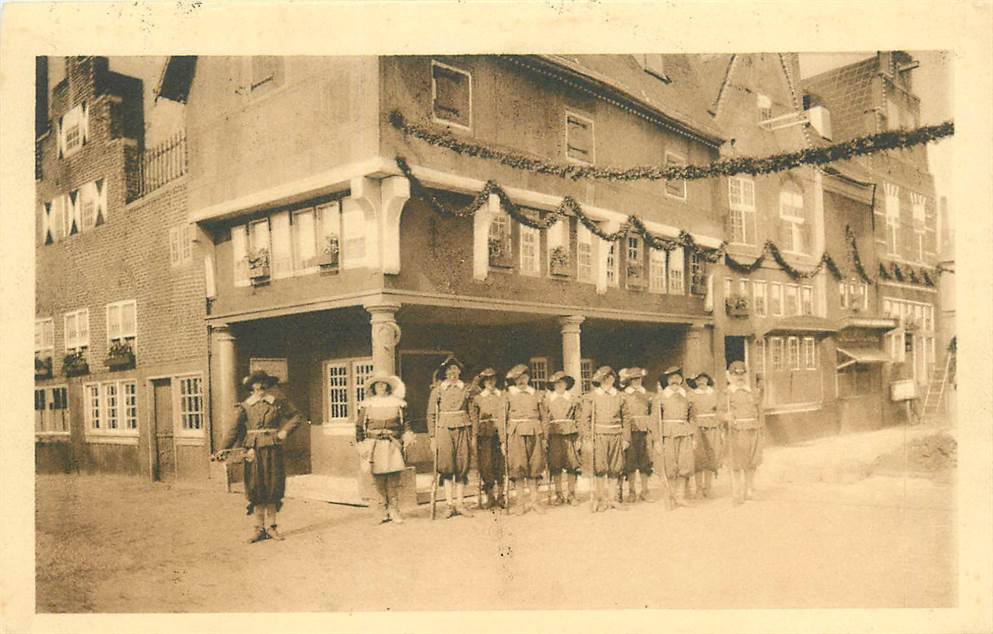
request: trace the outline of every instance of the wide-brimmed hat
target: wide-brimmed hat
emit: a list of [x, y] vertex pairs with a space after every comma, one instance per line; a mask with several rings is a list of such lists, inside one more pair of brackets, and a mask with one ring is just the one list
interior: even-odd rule
[[566, 383], [566, 389], [571, 390], [575, 383], [575, 379], [571, 376], [567, 374], [563, 369], [552, 374], [547, 383], [552, 386], [558, 381], [562, 381]]
[[363, 386], [366, 398], [373, 396], [373, 385], [376, 383], [384, 383], [389, 387], [390, 395], [403, 399], [405, 395], [405, 385], [399, 377], [385, 372], [376, 372], [367, 379]]
[[464, 372], [465, 368], [464, 364], [458, 360], [455, 356], [449, 356], [440, 364], [438, 369], [442, 372], [446, 371], [448, 367], [455, 366], [459, 368], [460, 372]]
[[614, 370], [609, 366], [600, 366], [594, 373], [591, 378], [591, 383], [595, 385], [599, 385], [602, 383], [602, 379], [608, 375], [612, 375], [616, 377]]
[[619, 374], [619, 377], [622, 382], [627, 382], [633, 379], [646, 377], [647, 373], [645, 369], [638, 367], [622, 369]]
[[731, 363], [728, 368], [729, 373], [734, 374], [747, 374], [747, 367], [743, 361], [738, 360]]
[[694, 388], [698, 380], [702, 377], [706, 377], [708, 381], [708, 385], [714, 386], [714, 381], [712, 377], [708, 373], [704, 372], [699, 372], [693, 376], [691, 380], [694, 382]]
[[507, 381], [515, 381], [520, 375], [525, 374], [530, 374], [528, 366], [524, 364], [518, 364], [514, 366], [507, 372], [506, 377]]
[[678, 375], [683, 378], [683, 372], [681, 368], [677, 366], [671, 366], [663, 371], [660, 377], [660, 383], [663, 387], [667, 385], [669, 376], [674, 375]]
[[257, 370], [243, 378], [242, 382], [244, 386], [251, 388], [256, 383], [261, 383], [266, 388], [275, 386], [279, 383], [279, 379], [269, 374], [263, 370]]

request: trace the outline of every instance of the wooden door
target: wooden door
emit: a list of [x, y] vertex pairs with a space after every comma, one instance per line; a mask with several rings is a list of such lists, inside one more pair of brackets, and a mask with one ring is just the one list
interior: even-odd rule
[[153, 417], [150, 435], [152, 466], [152, 479], [162, 481], [170, 481], [176, 478], [172, 383], [170, 378], [152, 380], [153, 396]]
[[400, 352], [400, 375], [406, 386], [407, 415], [412, 425], [414, 431], [423, 433], [427, 431], [426, 410], [433, 374], [438, 367], [451, 354], [446, 352]]

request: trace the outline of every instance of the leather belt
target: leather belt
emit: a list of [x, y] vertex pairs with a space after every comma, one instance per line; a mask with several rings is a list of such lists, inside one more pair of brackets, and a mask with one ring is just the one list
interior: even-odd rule
[[600, 424], [596, 424], [595, 427], [596, 431], [606, 432], [617, 431], [622, 430], [622, 424], [614, 424], [608, 425]]
[[443, 410], [439, 412], [441, 413], [439, 414], [466, 414], [468, 413], [464, 410]]
[[279, 429], [271, 429], [267, 428], [265, 429], [259, 429], [247, 430], [246, 435], [268, 435], [277, 433]]

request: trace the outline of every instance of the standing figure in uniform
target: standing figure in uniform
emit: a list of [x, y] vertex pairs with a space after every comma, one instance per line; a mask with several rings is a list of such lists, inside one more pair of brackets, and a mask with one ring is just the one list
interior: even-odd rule
[[580, 431], [583, 440], [582, 445], [584, 469], [588, 467], [596, 480], [591, 495], [591, 512], [613, 508], [620, 508], [617, 504], [615, 494], [624, 471], [624, 453], [630, 444], [630, 429], [621, 416], [622, 397], [614, 386], [615, 378], [614, 371], [608, 366], [602, 366], [591, 376], [591, 382], [596, 388], [584, 396], [580, 418]]
[[[622, 402], [621, 417], [629, 425], [631, 437], [630, 445], [625, 452], [625, 476], [628, 482], [627, 502], [633, 502], [637, 500], [648, 501], [648, 482], [653, 470], [652, 452], [656, 445], [657, 440], [653, 431], [652, 416], [652, 398], [642, 384], [646, 371], [638, 366], [623, 371], [622, 381], [628, 383], [622, 394]], [[636, 473], [640, 474], [641, 491], [636, 495], [635, 485]]]
[[364, 388], [367, 397], [359, 404], [358, 421], [356, 428], [356, 439], [362, 458], [368, 462], [380, 500], [380, 505], [383, 515], [379, 523], [393, 522], [403, 523], [399, 505], [398, 491], [401, 474], [406, 467], [404, 451], [414, 439], [412, 430], [405, 418], [405, 387], [399, 377], [377, 372], [366, 381]]
[[[559, 370], [548, 379], [553, 388], [545, 397], [548, 420], [548, 462], [549, 472], [555, 487], [554, 505], [566, 503], [576, 506], [576, 484], [580, 466], [578, 451], [578, 431], [577, 420], [579, 400], [571, 391], [575, 383], [574, 378]], [[567, 486], [563, 487], [563, 470], [567, 479]], [[563, 488], [566, 492], [563, 498]]]
[[464, 507], [464, 491], [470, 467], [471, 456], [475, 451], [475, 431], [469, 411], [471, 394], [469, 388], [460, 378], [463, 368], [462, 364], [453, 357], [448, 357], [438, 369], [444, 373], [445, 379], [436, 384], [429, 395], [427, 416], [428, 430], [431, 437], [431, 448], [437, 455], [437, 475], [444, 486], [447, 506], [446, 519], [460, 514], [469, 518], [472, 514]]
[[746, 498], [751, 499], [754, 494], [754, 477], [755, 471], [762, 461], [764, 423], [760, 412], [761, 392], [753, 392], [747, 382], [747, 368], [742, 361], [733, 361], [729, 367], [730, 382], [724, 405], [724, 416], [728, 426], [728, 438], [730, 465], [732, 472], [732, 487], [735, 503], [740, 505]]
[[689, 395], [683, 385], [683, 378], [681, 368], [671, 367], [664, 371], [660, 383], [665, 385], [656, 398], [658, 404], [656, 410], [661, 430], [663, 463], [667, 479], [670, 484], [670, 503], [679, 506], [687, 506], [685, 501], [688, 479], [694, 475], [694, 437], [693, 410]]
[[724, 451], [724, 432], [722, 424], [717, 415], [717, 393], [713, 387], [713, 381], [709, 375], [701, 372], [694, 377], [690, 396], [696, 427], [695, 476], [697, 493], [704, 498], [709, 498], [713, 479], [721, 467], [721, 461]]
[[268, 391], [278, 383], [278, 379], [260, 370], [244, 378], [242, 384], [250, 388], [251, 394], [246, 400], [236, 406], [236, 422], [227, 432], [221, 444], [221, 449], [215, 457], [220, 458], [224, 453], [238, 445], [247, 450], [244, 466], [244, 487], [247, 500], [247, 514], [254, 515], [254, 529], [248, 542], [253, 543], [267, 539], [284, 540], [277, 527], [277, 513], [281, 509], [285, 488], [285, 473], [282, 443], [302, 420], [301, 415], [287, 399], [272, 394]]
[[[529, 383], [529, 371], [527, 365], [519, 364], [510, 369], [506, 376], [509, 385], [506, 394], [506, 415], [507, 425], [506, 452], [510, 479], [519, 499], [518, 512], [522, 514], [531, 509], [539, 513], [544, 512], [539, 505], [539, 485], [545, 469], [546, 446], [544, 433], [546, 416], [542, 397]], [[523, 489], [530, 489], [531, 495], [528, 501], [523, 500]]]
[[477, 464], [482, 491], [485, 496], [482, 508], [493, 508], [504, 504], [503, 482], [504, 472], [504, 458], [501, 447], [502, 441], [501, 436], [504, 427], [506, 411], [504, 395], [497, 387], [497, 374], [493, 368], [488, 368], [480, 372], [477, 378], [482, 388], [472, 399], [470, 413], [477, 436]]

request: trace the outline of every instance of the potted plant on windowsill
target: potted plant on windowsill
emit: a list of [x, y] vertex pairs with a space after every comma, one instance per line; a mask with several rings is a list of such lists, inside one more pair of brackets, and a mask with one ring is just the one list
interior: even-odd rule
[[335, 234], [331, 234], [326, 237], [321, 253], [317, 256], [317, 263], [322, 271], [333, 272], [337, 272], [339, 268], [340, 244], [339, 237]]
[[107, 357], [105, 360], [105, 366], [111, 370], [117, 370], [133, 368], [135, 364], [135, 358], [132, 346], [128, 343], [119, 341], [112, 344], [109, 349]]
[[549, 259], [550, 263], [550, 273], [555, 276], [560, 276], [565, 277], [570, 275], [570, 269], [571, 259], [568, 250], [563, 246], [556, 246], [550, 253]]
[[749, 303], [747, 298], [741, 295], [735, 294], [725, 299], [726, 310], [728, 315], [735, 318], [741, 318], [748, 317], [749, 313]]
[[82, 351], [68, 353], [63, 360], [63, 374], [67, 377], [71, 377], [89, 374], [89, 366], [84, 354]]
[[35, 356], [35, 379], [46, 379], [52, 377], [52, 357], [41, 357]]
[[489, 266], [508, 268], [512, 267], [512, 262], [510, 256], [510, 250], [507, 238], [505, 238], [489, 237], [488, 244]]
[[268, 281], [270, 274], [269, 253], [267, 249], [263, 248], [258, 250], [249, 252], [245, 257], [248, 267], [248, 276], [253, 284], [258, 284]]
[[632, 262], [627, 264], [626, 273], [626, 282], [628, 287], [637, 288], [644, 288], [646, 283], [643, 264], [639, 262]]

